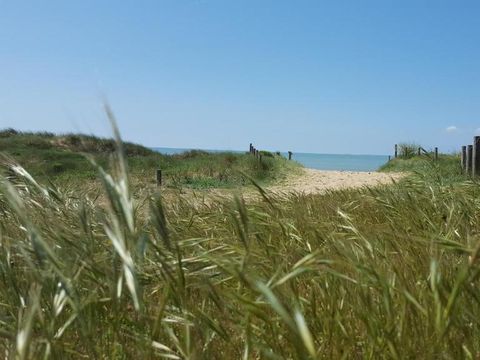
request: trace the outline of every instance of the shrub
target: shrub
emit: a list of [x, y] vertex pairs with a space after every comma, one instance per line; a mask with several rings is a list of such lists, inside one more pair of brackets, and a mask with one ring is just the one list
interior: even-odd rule
[[274, 157], [274, 154], [271, 152], [263, 150], [261, 150], [260, 153], [262, 156], [269, 157]]
[[7, 128], [9, 129], [0, 130], [0, 138], [5, 138], [14, 136], [19, 134], [19, 132], [12, 128]]

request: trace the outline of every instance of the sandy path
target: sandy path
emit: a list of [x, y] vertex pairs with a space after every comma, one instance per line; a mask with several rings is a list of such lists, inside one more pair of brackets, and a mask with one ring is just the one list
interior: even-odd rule
[[373, 186], [383, 184], [388, 184], [405, 176], [405, 174], [397, 173], [363, 172], [339, 171], [329, 171], [317, 170], [305, 168], [302, 174], [297, 176], [293, 176], [285, 180], [284, 182], [267, 187], [267, 190], [278, 193], [279, 192], [287, 193], [290, 192], [296, 192], [308, 194], [315, 194], [322, 193], [328, 190], [351, 188], [356, 188], [366, 186]]
[[[301, 173], [290, 176], [282, 182], [271, 185], [263, 188], [268, 192], [280, 195], [283, 194], [287, 195], [292, 193], [311, 194], [320, 194], [324, 193], [328, 190], [334, 190], [350, 188], [358, 188], [366, 186], [373, 186], [392, 183], [393, 180], [399, 180], [407, 174], [397, 173], [363, 172], [339, 171], [329, 171], [317, 170], [305, 168]], [[260, 195], [255, 188], [249, 186], [235, 189], [220, 189], [198, 190], [187, 189], [175, 190], [171, 189], [163, 192], [165, 199], [169, 202], [176, 203], [180, 197], [187, 201], [194, 206], [207, 205], [216, 199], [230, 199], [235, 194], [242, 196], [246, 201], [254, 201], [260, 199]]]

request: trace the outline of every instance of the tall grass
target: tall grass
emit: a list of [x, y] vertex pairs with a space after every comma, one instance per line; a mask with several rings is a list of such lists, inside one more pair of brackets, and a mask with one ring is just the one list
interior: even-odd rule
[[193, 206], [186, 198], [164, 203], [161, 194], [149, 194], [146, 199], [134, 199], [129, 188], [128, 171], [118, 139], [118, 155], [111, 175], [98, 166], [105, 194], [99, 201], [87, 195], [37, 183], [23, 168], [10, 165], [14, 175], [2, 179], [0, 197], [0, 347], [7, 358], [166, 358], [170, 359], [341, 358], [476, 358], [480, 355], [479, 238], [479, 186], [468, 178], [452, 183], [439, 182], [437, 177], [416, 175], [399, 184], [368, 189], [335, 191], [322, 195], [300, 195], [280, 196], [264, 193], [264, 201], [248, 203], [238, 197], [231, 200], [220, 199]]
[[399, 144], [398, 145], [398, 154], [400, 158], [409, 159], [417, 155], [419, 147], [419, 145], [414, 143], [401, 143]]

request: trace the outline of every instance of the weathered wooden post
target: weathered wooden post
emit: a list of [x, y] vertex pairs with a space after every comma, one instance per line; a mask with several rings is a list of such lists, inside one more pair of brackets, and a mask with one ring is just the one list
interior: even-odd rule
[[389, 155], [388, 158], [388, 162], [392, 161], [391, 160], [391, 155]]
[[162, 171], [161, 169], [157, 169], [156, 172], [156, 182], [157, 186], [161, 186], [162, 184]]
[[475, 176], [480, 175], [480, 136], [475, 136], [474, 139], [473, 147], [472, 152], [473, 150], [472, 161], [472, 175]]
[[421, 147], [418, 148], [418, 154], [417, 152], [418, 156], [421, 156]]
[[397, 158], [398, 156], [398, 146], [399, 145], [395, 144], [395, 148], [394, 155], [395, 153], [394, 157]]
[[290, 151], [288, 151], [288, 160], [291, 160], [292, 158], [292, 154], [294, 154]]
[[461, 155], [461, 163], [462, 171], [465, 172], [466, 172], [466, 164], [467, 164], [466, 160], [467, 148], [466, 146], [462, 146]]
[[252, 152], [253, 146], [251, 142], [250, 144], [249, 151], [250, 155]]
[[434, 158], [436, 162], [438, 159], [438, 147], [435, 147], [434, 152]]
[[466, 163], [466, 173], [470, 175], [472, 174], [472, 163], [473, 149], [473, 145], [469, 145], [467, 146]]

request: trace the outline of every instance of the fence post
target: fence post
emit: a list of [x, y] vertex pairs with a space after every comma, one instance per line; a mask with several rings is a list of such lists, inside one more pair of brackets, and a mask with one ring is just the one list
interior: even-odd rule
[[291, 160], [292, 158], [292, 152], [290, 151], [288, 151], [288, 160]]
[[436, 162], [438, 159], [438, 147], [435, 147], [434, 152], [434, 158]]
[[394, 157], [397, 158], [398, 156], [398, 146], [399, 145], [395, 144], [395, 148], [394, 155], [395, 153]]
[[391, 160], [391, 155], [389, 155], [388, 158], [388, 162], [392, 161]]
[[251, 142], [250, 144], [249, 151], [250, 155], [252, 152], [253, 146]]
[[421, 147], [419, 147], [418, 150], [418, 156], [421, 156]]
[[462, 171], [465, 172], [466, 172], [466, 164], [467, 164], [466, 160], [467, 148], [466, 146], [462, 146], [461, 155], [461, 163]]
[[157, 186], [161, 186], [162, 184], [162, 171], [161, 169], [157, 169], [156, 172], [156, 180]]
[[472, 172], [473, 176], [475, 176], [480, 175], [480, 136], [475, 136], [474, 139], [473, 147], [472, 164]]
[[467, 146], [466, 161], [466, 173], [470, 175], [472, 174], [472, 163], [473, 149], [473, 145], [469, 145]]

